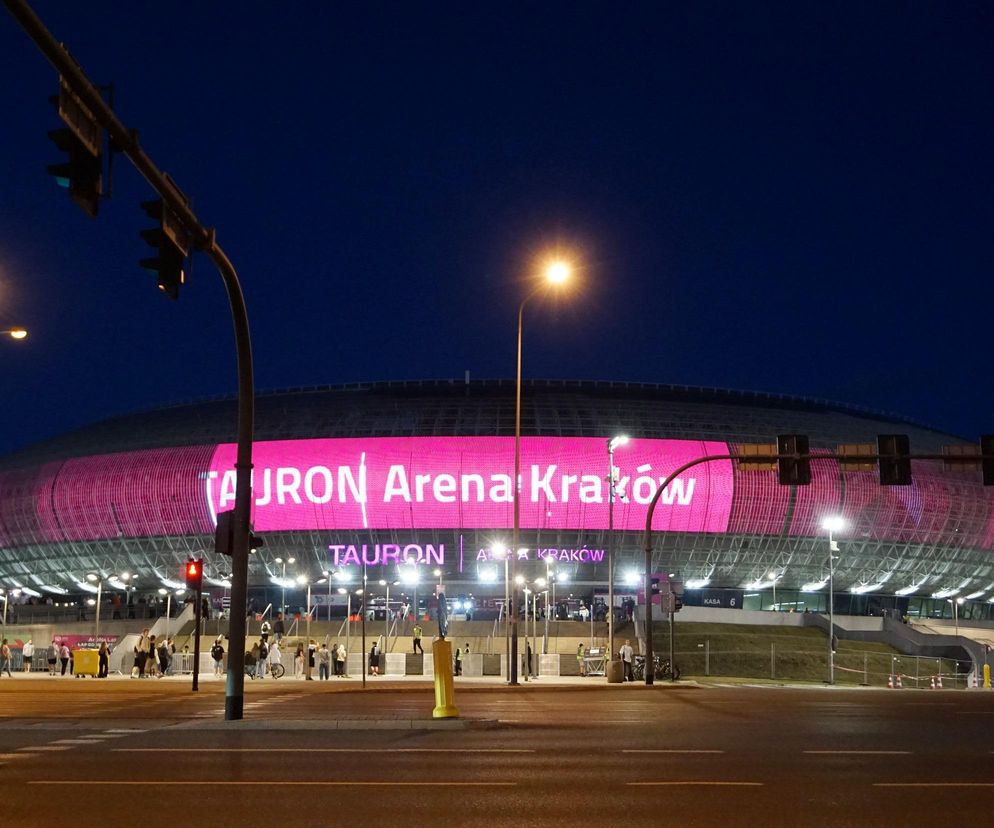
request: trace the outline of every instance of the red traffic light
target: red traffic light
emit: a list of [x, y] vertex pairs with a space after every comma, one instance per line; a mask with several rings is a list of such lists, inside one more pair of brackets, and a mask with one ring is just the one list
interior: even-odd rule
[[188, 587], [197, 590], [201, 589], [202, 579], [202, 560], [189, 559], [185, 567], [186, 582]]

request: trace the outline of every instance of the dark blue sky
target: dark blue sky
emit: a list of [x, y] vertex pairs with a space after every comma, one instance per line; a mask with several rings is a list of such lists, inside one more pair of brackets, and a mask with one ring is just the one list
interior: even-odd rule
[[[618, 379], [755, 389], [829, 398], [902, 413], [966, 437], [994, 429], [990, 328], [994, 170], [994, 7], [987, 3], [424, 4], [39, 2], [35, 9], [96, 82], [116, 84], [116, 112], [189, 196], [239, 270], [249, 306], [259, 389], [365, 380], [514, 376], [515, 313], [534, 257], [553, 246], [575, 251], [583, 282], [562, 301], [531, 307], [526, 317], [524, 375], [531, 377]], [[149, 252], [137, 233], [149, 223], [137, 205], [152, 193], [126, 160], [115, 158], [114, 196], [90, 222], [44, 172], [59, 156], [45, 134], [60, 125], [46, 98], [57, 90], [55, 73], [5, 10], [0, 12], [0, 323], [31, 328], [27, 342], [0, 342], [0, 452], [135, 407], [235, 391], [233, 337], [223, 288], [208, 259], [198, 256], [179, 304], [166, 301], [136, 263]]]

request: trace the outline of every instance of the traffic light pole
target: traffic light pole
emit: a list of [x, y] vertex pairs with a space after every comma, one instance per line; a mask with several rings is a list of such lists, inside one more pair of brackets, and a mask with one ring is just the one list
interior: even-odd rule
[[138, 132], [125, 127], [66, 49], [53, 37], [25, 0], [2, 0], [5, 6], [72, 90], [89, 109], [108, 134], [114, 148], [124, 153], [188, 231], [196, 248], [206, 253], [218, 268], [227, 292], [233, 321], [237, 358], [238, 394], [235, 509], [233, 522], [231, 615], [229, 627], [229, 651], [225, 703], [225, 720], [243, 719], [249, 519], [251, 493], [252, 443], [254, 424], [254, 387], [251, 344], [247, 311], [241, 287], [234, 267], [217, 243], [214, 229], [203, 226], [176, 185], [156, 166], [139, 145]]
[[202, 618], [202, 593], [201, 586], [199, 583], [195, 595], [195, 621], [194, 646], [194, 660], [192, 678], [192, 691], [199, 691], [200, 638]]

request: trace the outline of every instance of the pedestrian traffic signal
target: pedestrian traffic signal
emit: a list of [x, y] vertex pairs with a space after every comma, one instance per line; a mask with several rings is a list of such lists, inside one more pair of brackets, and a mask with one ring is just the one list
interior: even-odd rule
[[177, 300], [180, 286], [185, 283], [185, 274], [184, 265], [189, 252], [190, 242], [188, 233], [178, 217], [160, 199], [141, 203], [141, 207], [149, 217], [159, 221], [159, 226], [141, 231], [140, 235], [149, 245], [157, 249], [159, 255], [139, 260], [140, 267], [156, 277], [158, 286], [171, 300]]
[[896, 435], [878, 435], [879, 473], [881, 485], [910, 485], [912, 481], [911, 472], [910, 447], [909, 436], [898, 434]]
[[777, 454], [781, 455], [778, 459], [778, 477], [780, 485], [809, 485], [811, 481], [811, 471], [809, 455], [809, 438], [805, 435], [799, 435], [790, 434], [777, 436]]
[[58, 96], [52, 96], [49, 100], [56, 108], [66, 127], [47, 133], [60, 151], [68, 155], [66, 162], [48, 166], [47, 170], [55, 179], [58, 185], [68, 190], [71, 197], [87, 215], [93, 218], [97, 216], [99, 200], [102, 194], [102, 153], [103, 131], [90, 111], [68, 87], [63, 80]]
[[192, 558], [187, 561], [185, 572], [187, 587], [199, 592], [201, 590], [203, 573], [202, 564], [202, 560], [192, 559]]

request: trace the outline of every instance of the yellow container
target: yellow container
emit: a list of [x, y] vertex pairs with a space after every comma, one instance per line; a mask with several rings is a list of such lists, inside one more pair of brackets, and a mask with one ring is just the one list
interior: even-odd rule
[[79, 676], [90, 676], [97, 677], [99, 668], [99, 654], [97, 650], [89, 649], [78, 649], [73, 651], [73, 665], [74, 675]]

